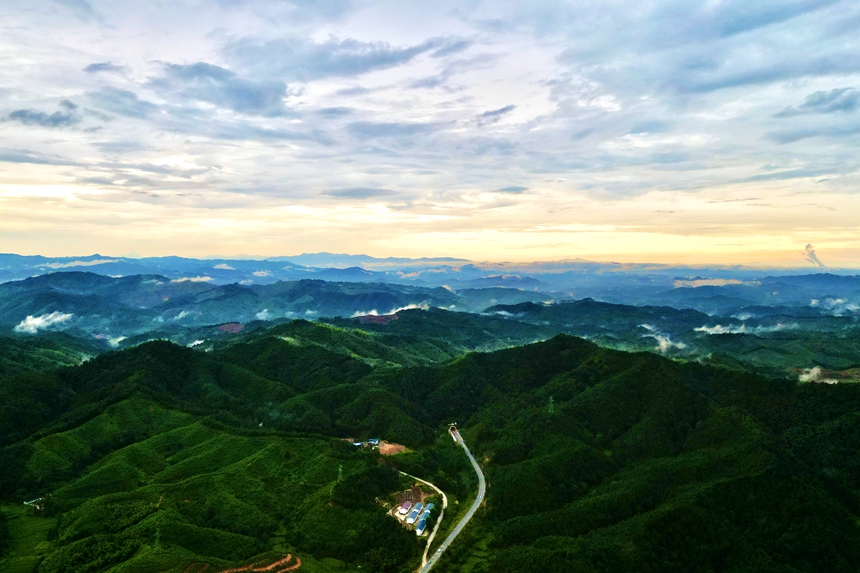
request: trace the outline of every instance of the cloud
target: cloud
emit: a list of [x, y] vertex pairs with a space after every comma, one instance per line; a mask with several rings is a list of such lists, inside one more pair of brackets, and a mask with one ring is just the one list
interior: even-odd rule
[[809, 262], [814, 266], [821, 268], [826, 267], [818, 258], [812, 244], [807, 244], [804, 251], [801, 254], [804, 259]]
[[236, 270], [236, 269], [228, 264], [224, 263], [223, 263], [216, 265], [213, 267], [214, 269], [225, 270]]
[[313, 130], [309, 132], [303, 132], [279, 128], [269, 128], [241, 122], [216, 123], [217, 120], [212, 119], [212, 125], [202, 125], [195, 124], [181, 129], [189, 134], [206, 135], [218, 139], [233, 141], [268, 141], [272, 142], [283, 141], [300, 141], [313, 142], [327, 146], [332, 145], [336, 142], [325, 132], [318, 130]]
[[212, 277], [206, 276], [198, 276], [194, 277], [184, 277], [176, 279], [171, 280], [172, 283], [195, 282], [208, 282], [213, 280]]
[[682, 342], [673, 342], [668, 334], [660, 332], [657, 328], [649, 324], [642, 324], [638, 326], [648, 331], [650, 333], [641, 335], [644, 339], [648, 337], [653, 338], [657, 341], [657, 350], [664, 354], [673, 348], [680, 350], [686, 349], [687, 345]]
[[269, 320], [273, 317], [273, 314], [267, 309], [263, 309], [263, 310], [255, 314], [255, 318], [258, 320], [268, 321]]
[[123, 66], [117, 65], [110, 62], [98, 62], [96, 63], [92, 63], [83, 68], [83, 71], [89, 73], [109, 72], [113, 72], [118, 73], [123, 72], [127, 69]]
[[252, 274], [257, 277], [271, 277], [272, 275], [270, 271], [264, 270], [260, 270], [258, 271], [254, 271]]
[[89, 98], [95, 106], [105, 111], [121, 116], [140, 119], [144, 119], [148, 117], [158, 109], [158, 106], [148, 101], [142, 100], [133, 92], [115, 88], [108, 87], [96, 92], [91, 92], [87, 94]]
[[636, 123], [630, 130], [629, 133], [634, 134], [642, 134], [665, 133], [671, 131], [672, 123], [670, 122], [659, 120], [650, 120]]
[[727, 325], [703, 326], [693, 329], [697, 332], [703, 332], [709, 335], [728, 334], [752, 334], [754, 335], [773, 332], [778, 332], [783, 330], [800, 328], [798, 323], [779, 323], [772, 326], [761, 325], [753, 327], [747, 327], [746, 324], [736, 325]]
[[501, 108], [484, 112], [478, 115], [478, 121], [479, 125], [484, 125], [496, 123], [504, 116], [516, 109], [516, 105], [508, 105]]
[[[473, 57], [455, 60], [451, 62], [440, 72], [432, 76], [427, 77], [414, 81], [409, 84], [409, 88], [416, 89], [422, 88], [429, 89], [440, 87], [444, 87], [455, 74], [462, 74], [477, 69], [490, 67], [498, 61], [499, 56], [495, 54], [480, 54]], [[451, 88], [445, 88], [451, 90]]]
[[0, 162], [42, 165], [64, 165], [68, 166], [77, 165], [77, 162], [57, 156], [53, 156], [20, 149], [12, 149], [10, 150], [0, 150]]
[[90, 3], [86, 0], [52, 0], [57, 4], [65, 6], [71, 9], [79, 19], [86, 21], [93, 19], [96, 15], [96, 14]]
[[94, 260], [84, 261], [79, 260], [63, 263], [58, 262], [46, 263], [40, 266], [53, 269], [69, 268], [74, 267], [86, 267], [104, 264], [122, 262], [118, 259], [98, 259]]
[[842, 298], [827, 298], [821, 303], [814, 299], [810, 302], [811, 306], [821, 306], [830, 311], [835, 316], [843, 316], [847, 313], [857, 313], [860, 309], [860, 305]]
[[[426, 311], [430, 309], [430, 305], [429, 301], [425, 301], [418, 304], [410, 304], [405, 306], [393, 308], [387, 312], [381, 314], [383, 316], [387, 316], [395, 314], [401, 311], [418, 309]], [[352, 314], [350, 318], [355, 318], [363, 316], [380, 316], [380, 314], [376, 309], [373, 309], [368, 311], [357, 311]]]
[[686, 287], [695, 288], [705, 286], [723, 286], [732, 285], [755, 284], [760, 284], [755, 282], [746, 283], [743, 281], [736, 279], [706, 278], [698, 277], [688, 279], [675, 279], [673, 285], [676, 288], [682, 288]]
[[444, 39], [434, 38], [413, 46], [395, 48], [386, 42], [368, 42], [352, 39], [331, 38], [327, 41], [318, 43], [306, 38], [293, 36], [262, 42], [249, 37], [232, 43], [225, 49], [225, 56], [239, 68], [248, 71], [258, 77], [276, 77], [286, 81], [307, 82], [324, 78], [357, 76], [371, 71], [391, 68], [407, 63], [420, 54], [449, 45]]
[[439, 58], [458, 53], [467, 49], [473, 45], [473, 42], [469, 40], [451, 40], [447, 46], [438, 49], [431, 54], [431, 57], [435, 58]]
[[385, 189], [364, 187], [354, 187], [352, 188], [347, 188], [327, 191], [323, 193], [325, 195], [342, 198], [365, 199], [370, 198], [396, 195], [397, 193], [393, 191]]
[[359, 138], [365, 139], [395, 137], [408, 137], [420, 134], [428, 133], [437, 130], [440, 124], [428, 123], [404, 123], [399, 122], [379, 123], [362, 121], [349, 124], [348, 129], [351, 134]]
[[509, 186], [497, 189], [496, 192], [505, 193], [515, 194], [519, 194], [524, 192], [528, 190], [528, 187], [520, 186]]
[[52, 128], [56, 128], [69, 127], [80, 123], [81, 117], [77, 112], [78, 106], [69, 100], [62, 100], [59, 104], [61, 110], [51, 114], [31, 109], [21, 109], [10, 112], [2, 121], [17, 122], [27, 125], [31, 125]]
[[852, 112], [860, 108], [860, 92], [850, 88], [840, 88], [827, 91], [817, 91], [805, 97], [804, 103], [798, 106], [789, 106], [782, 111], [774, 115], [774, 117], [790, 117], [811, 114], [828, 114], [836, 112]]
[[799, 381], [804, 382], [813, 382], [830, 384], [834, 384], [838, 383], [838, 380], [829, 378], [822, 378], [822, 369], [816, 366], [810, 369], [805, 369], [802, 374], [799, 375]]
[[860, 125], [840, 126], [828, 126], [804, 128], [793, 130], [777, 130], [766, 133], [766, 137], [779, 144], [784, 144], [795, 143], [802, 140], [819, 137], [825, 137], [838, 138], [849, 137], [860, 134]]
[[114, 348], [118, 347], [118, 345], [124, 340], [128, 338], [125, 336], [118, 336], [116, 337], [111, 337], [107, 339], [109, 345]]
[[20, 323], [13, 328], [15, 332], [31, 334], [35, 334], [39, 330], [70, 320], [74, 316], [71, 314], [67, 314], [56, 311], [49, 314], [44, 314], [36, 317], [29, 315]]
[[352, 114], [355, 110], [353, 108], [345, 107], [331, 107], [317, 110], [316, 113], [323, 116], [328, 117], [336, 118], [341, 117]]
[[250, 115], [258, 115], [270, 117], [284, 115], [286, 111], [285, 102], [287, 87], [284, 82], [271, 80], [253, 81], [239, 77], [234, 71], [204, 62], [199, 62], [191, 65], [165, 64], [165, 76], [151, 80], [151, 85], [162, 91], [172, 92], [184, 98], [210, 103], [219, 107]]

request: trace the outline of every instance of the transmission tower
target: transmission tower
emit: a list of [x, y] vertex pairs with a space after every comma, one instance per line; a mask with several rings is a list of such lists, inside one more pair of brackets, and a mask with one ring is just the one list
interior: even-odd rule
[[549, 412], [551, 415], [554, 411], [554, 398], [551, 396], [550, 395], [549, 402]]

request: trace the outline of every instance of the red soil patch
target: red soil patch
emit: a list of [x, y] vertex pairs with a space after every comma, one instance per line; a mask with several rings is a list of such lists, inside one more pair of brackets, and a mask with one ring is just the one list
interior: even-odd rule
[[300, 558], [296, 557], [294, 564], [288, 565], [292, 558], [292, 554], [287, 554], [285, 557], [268, 565], [264, 565], [260, 562], [255, 564], [242, 567], [223, 570], [219, 573], [239, 573], [243, 572], [260, 573], [270, 572], [275, 573], [283, 573], [296, 570], [300, 568], [302, 564]]
[[399, 317], [396, 313], [391, 315], [367, 315], [358, 317], [358, 321], [362, 324], [388, 324], [388, 323], [399, 319]]
[[219, 326], [219, 330], [223, 332], [238, 333], [244, 328], [242, 324], [236, 323], [230, 323]]
[[399, 444], [386, 442], [379, 446], [379, 450], [380, 454], [385, 455], [391, 455], [400, 453], [405, 450], [405, 446]]

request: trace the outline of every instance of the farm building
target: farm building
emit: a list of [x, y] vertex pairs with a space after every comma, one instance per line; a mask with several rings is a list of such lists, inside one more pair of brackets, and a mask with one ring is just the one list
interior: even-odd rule
[[413, 507], [412, 511], [407, 518], [406, 521], [407, 524], [414, 524], [418, 519], [420, 515], [423, 508], [423, 503], [419, 502]]

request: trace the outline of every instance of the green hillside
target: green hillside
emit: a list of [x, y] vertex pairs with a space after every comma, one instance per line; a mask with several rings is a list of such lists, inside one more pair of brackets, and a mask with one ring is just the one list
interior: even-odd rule
[[[526, 328], [503, 340], [491, 322], [459, 317], [456, 329], [440, 315], [417, 312], [386, 324], [292, 322], [226, 338], [207, 353], [160, 341], [101, 355], [78, 366], [6, 377], [0, 384], [0, 491], [7, 528], [0, 520], [0, 569], [43, 573], [65, 571], [217, 571], [248, 564], [300, 558], [302, 571], [415, 571], [422, 545], [374, 502], [403, 487], [396, 469], [430, 480], [449, 493], [453, 506], [446, 521], [474, 494], [475, 475], [444, 430], [454, 420], [485, 469], [489, 485], [486, 505], [435, 568], [440, 572], [801, 571], [854, 572], [860, 567], [860, 384], [803, 384], [666, 359], [653, 354], [616, 352], [568, 335], [487, 353], [462, 351], [479, 340], [510, 347], [512, 339], [540, 334]], [[377, 437], [409, 446], [411, 452], [388, 458], [351, 446], [343, 438]], [[46, 510], [35, 517], [20, 502], [46, 496]]]

